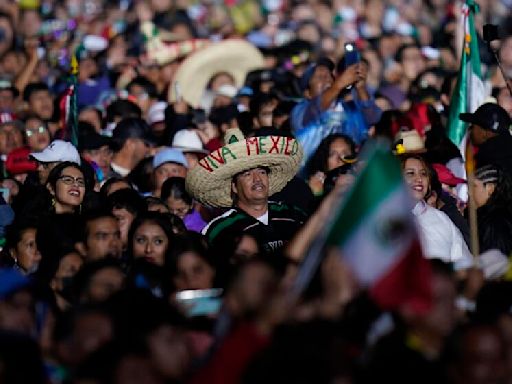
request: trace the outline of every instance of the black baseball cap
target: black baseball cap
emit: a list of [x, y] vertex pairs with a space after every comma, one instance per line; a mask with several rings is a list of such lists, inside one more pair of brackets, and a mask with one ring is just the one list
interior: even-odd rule
[[459, 114], [459, 117], [462, 121], [477, 125], [486, 130], [498, 133], [501, 132], [508, 132], [512, 122], [506, 110], [494, 103], [485, 103], [478, 108], [474, 113], [465, 113]]

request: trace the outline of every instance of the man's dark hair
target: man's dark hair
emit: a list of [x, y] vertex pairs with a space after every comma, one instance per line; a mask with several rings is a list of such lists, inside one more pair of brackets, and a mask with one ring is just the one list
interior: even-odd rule
[[112, 141], [112, 145], [115, 151], [118, 151], [122, 149], [126, 141], [131, 138], [139, 138], [144, 140], [148, 138], [149, 134], [150, 128], [146, 121], [141, 118], [133, 117], [127, 117], [118, 122], [113, 132]]
[[110, 210], [115, 209], [125, 209], [129, 212], [136, 215], [140, 213], [145, 211], [146, 206], [143, 199], [135, 190], [131, 189], [122, 189], [112, 193], [107, 199], [107, 205]]
[[142, 112], [139, 106], [132, 102], [124, 99], [119, 99], [112, 102], [106, 109], [106, 122], [113, 122], [118, 116], [122, 119], [130, 117], [141, 118], [142, 116]]
[[118, 182], [125, 182], [129, 186], [125, 189], [133, 189], [133, 187], [131, 183], [126, 179], [120, 176], [113, 176], [106, 180], [100, 189], [100, 194], [104, 196], [106, 198], [109, 193], [110, 189], [112, 185]]
[[130, 90], [132, 86], [139, 86], [143, 88], [150, 98], [154, 99], [158, 97], [158, 92], [156, 87], [155, 84], [145, 77], [143, 76], [138, 76], [132, 80], [127, 86], [126, 88], [130, 93]]
[[107, 210], [96, 210], [94, 211], [90, 211], [82, 215], [81, 219], [82, 231], [81, 230], [82, 236], [82, 240], [85, 244], [89, 235], [89, 224], [93, 221], [104, 218], [111, 218], [116, 220], [115, 216], [111, 212]]
[[30, 99], [33, 94], [37, 92], [44, 91], [48, 91], [49, 93], [49, 88], [46, 83], [40, 82], [36, 82], [38, 83], [31, 83], [26, 86], [23, 92], [23, 100], [28, 103]]

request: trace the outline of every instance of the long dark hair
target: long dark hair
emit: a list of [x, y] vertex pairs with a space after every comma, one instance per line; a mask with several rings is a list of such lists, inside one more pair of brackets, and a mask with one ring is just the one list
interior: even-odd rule
[[342, 134], [331, 134], [324, 138], [313, 155], [309, 160], [306, 165], [306, 172], [308, 176], [312, 176], [319, 171], [327, 173], [327, 164], [329, 156], [330, 148], [331, 144], [336, 140], [340, 139], [345, 141], [349, 146], [351, 151], [351, 155], [356, 155], [356, 147], [355, 143], [349, 136]]
[[[512, 202], [512, 179], [510, 175], [506, 172], [498, 165], [491, 165], [491, 166], [484, 167], [491, 171], [494, 171], [497, 178], [495, 182], [496, 186], [493, 192], [485, 205], [497, 207], [505, 207], [508, 209], [510, 209]], [[475, 176], [478, 178], [478, 169]]]
[[168, 240], [168, 244], [167, 254], [170, 249], [175, 238], [172, 225], [170, 219], [169, 221], [168, 215], [157, 212], [148, 211], [140, 214], [135, 218], [130, 227], [128, 234], [128, 255], [131, 261], [133, 258], [133, 239], [135, 232], [139, 227], [145, 223], [149, 223], [154, 224], [160, 227], [166, 235]]

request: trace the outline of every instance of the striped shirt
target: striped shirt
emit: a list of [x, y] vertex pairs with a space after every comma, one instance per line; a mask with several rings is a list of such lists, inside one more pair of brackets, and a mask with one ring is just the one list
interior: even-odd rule
[[291, 239], [302, 225], [306, 219], [306, 214], [297, 208], [291, 207], [283, 203], [269, 202], [268, 207], [268, 226], [239, 208], [235, 207], [229, 210], [222, 215], [214, 219], [203, 229], [202, 234], [206, 236], [208, 242], [211, 246], [224, 239], [246, 233], [253, 236], [266, 253], [273, 253], [282, 249], [287, 242]]

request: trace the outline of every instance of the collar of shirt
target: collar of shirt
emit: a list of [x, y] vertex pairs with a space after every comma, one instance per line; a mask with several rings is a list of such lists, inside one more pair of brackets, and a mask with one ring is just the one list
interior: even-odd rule
[[130, 172], [130, 170], [128, 169], [115, 164], [116, 163], [111, 163], [111, 168], [117, 173], [123, 177], [126, 177]]
[[424, 213], [427, 209], [427, 204], [423, 200], [419, 200], [413, 209], [412, 212], [415, 216], [418, 216]]
[[268, 209], [264, 214], [258, 217], [257, 220], [264, 224], [264, 225], [268, 225], [269, 219], [269, 214]]

